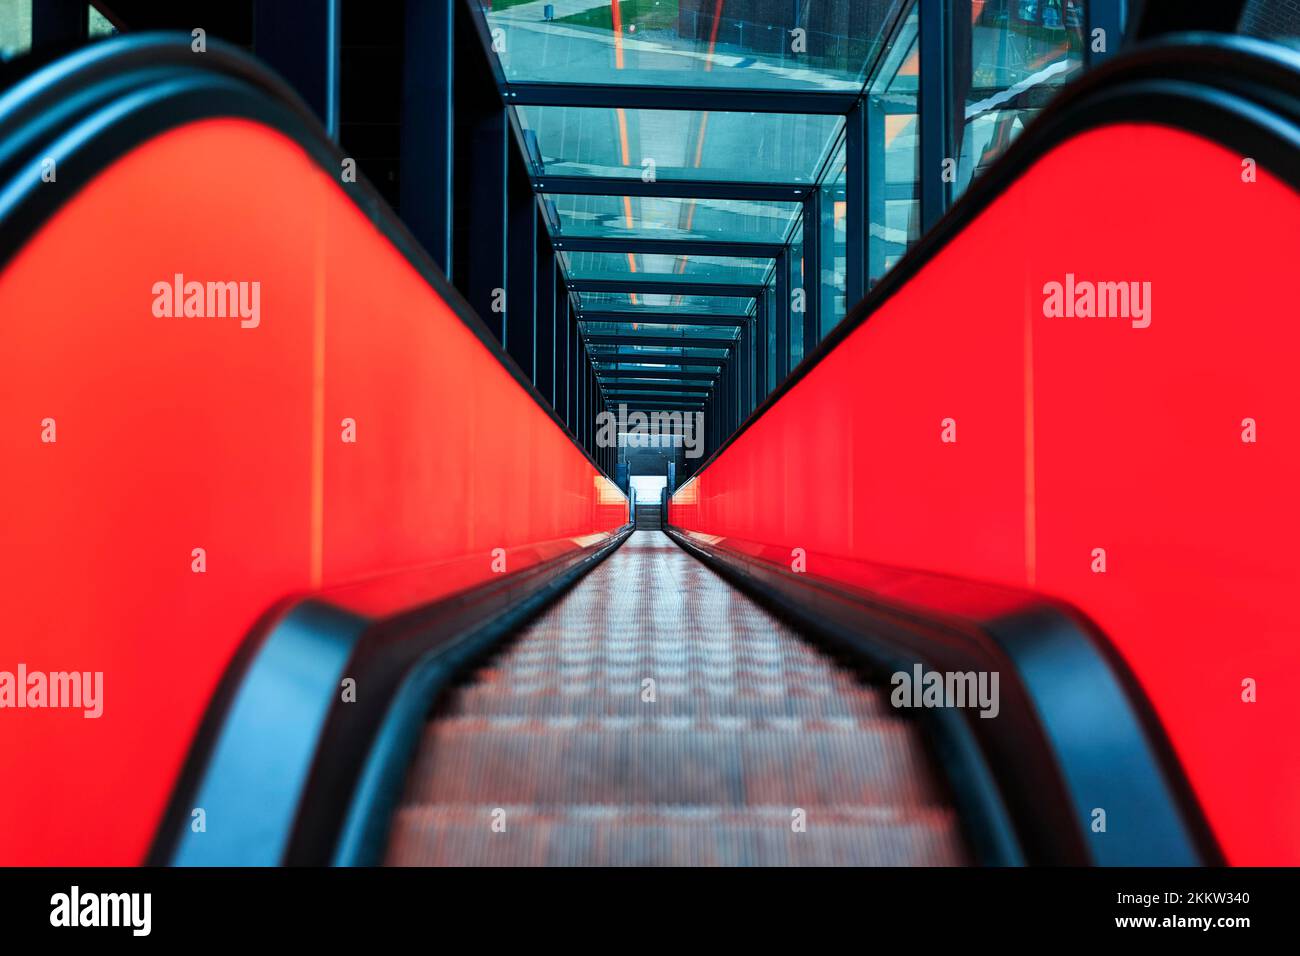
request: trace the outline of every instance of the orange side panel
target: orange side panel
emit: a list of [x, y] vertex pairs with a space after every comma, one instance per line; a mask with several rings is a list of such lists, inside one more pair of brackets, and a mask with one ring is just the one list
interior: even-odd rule
[[[81, 709], [0, 709], [0, 864], [127, 864], [142, 861], [204, 708], [227, 662], [261, 613], [286, 596], [423, 566], [448, 593], [491, 576], [492, 550], [566, 539], [570, 549], [626, 523], [627, 502], [328, 176], [293, 143], [256, 123], [221, 119], [187, 125], [142, 145], [98, 176], [35, 235], [0, 275], [0, 514], [1, 672], [103, 671], [103, 716], [86, 719]], [[186, 280], [260, 283], [260, 320], [254, 328], [237, 317], [157, 317], [154, 286], [180, 273]], [[204, 573], [193, 570], [198, 547], [207, 555]], [[355, 442], [345, 442], [345, 418], [355, 422]]]
[[[1300, 579], [1294, 550], [1300, 537], [1300, 427], [1294, 379], [1300, 334], [1292, 276], [1300, 221], [1300, 196], [1262, 169], [1256, 183], [1242, 182], [1242, 157], [1194, 135], [1155, 125], [1118, 125], [1078, 136], [1046, 155], [672, 500], [669, 519], [680, 528], [725, 539], [807, 551], [807, 572], [871, 586], [866, 561], [1030, 588], [1066, 600], [1090, 615], [1113, 640], [1152, 700], [1228, 858], [1235, 864], [1300, 864], [1300, 737], [1296, 734], [1295, 701], [1300, 698]], [[1071, 275], [1079, 282], [1150, 282], [1150, 325], [1141, 318], [1047, 317], [1044, 288]], [[1105, 572], [1095, 571], [1094, 549], [1105, 550]], [[1243, 701], [1246, 680], [1255, 682], [1257, 701]]]

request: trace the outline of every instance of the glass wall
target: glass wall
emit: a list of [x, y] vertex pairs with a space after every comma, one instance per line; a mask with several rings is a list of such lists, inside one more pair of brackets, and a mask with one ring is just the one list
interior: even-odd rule
[[32, 41], [32, 0], [0, 0], [0, 61], [5, 61], [22, 54], [30, 49]]
[[920, 178], [920, 125], [918, 121], [920, 60], [918, 50], [918, 8], [914, 3], [872, 83], [866, 102], [867, 224], [868, 290], [898, 261], [920, 234], [919, 182]]
[[820, 195], [820, 209], [822, 233], [820, 337], [824, 338], [846, 315], [846, 242], [847, 234], [846, 211], [846, 146], [841, 144], [828, 170]]
[[789, 322], [788, 326], [790, 366], [791, 370], [803, 359], [803, 320], [809, 291], [804, 272], [805, 266], [803, 232], [804, 225], [801, 221], [789, 246], [788, 262], [789, 270]]
[[964, 111], [956, 153], [958, 160], [953, 198], [963, 192], [973, 178], [996, 159], [1057, 90], [1083, 68], [1085, 14], [1083, 0], [988, 0], [972, 4], [972, 23], [968, 34], [957, 33], [962, 46], [955, 51], [955, 100]]

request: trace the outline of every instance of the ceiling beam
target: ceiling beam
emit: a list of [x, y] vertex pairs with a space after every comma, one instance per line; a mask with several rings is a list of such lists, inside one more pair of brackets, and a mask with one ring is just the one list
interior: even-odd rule
[[664, 393], [704, 397], [711, 391], [711, 387], [698, 385], [692, 386], [654, 384], [617, 384], [601, 381], [607, 394]]
[[756, 112], [794, 114], [846, 115], [858, 98], [860, 90], [787, 90], [711, 87], [706, 85], [672, 86], [621, 84], [594, 84], [522, 81], [509, 83], [504, 97], [510, 105], [554, 106], [724, 112]]
[[614, 384], [624, 384], [633, 385], [638, 384], [636, 380], [645, 379], [654, 382], [658, 380], [671, 380], [686, 384], [697, 384], [710, 385], [715, 382], [717, 376], [709, 374], [695, 374], [687, 372], [675, 371], [643, 370], [626, 370], [618, 372], [612, 372], [597, 370], [597, 374], [602, 382]]
[[696, 411], [704, 409], [703, 403], [677, 402], [661, 401], [653, 399], [643, 403], [623, 402], [630, 410], [638, 410], [643, 411], [658, 410]]
[[668, 239], [621, 237], [568, 237], [558, 236], [553, 239], [553, 247], [559, 251], [652, 254], [681, 256], [737, 257], [763, 259], [773, 259], [785, 248], [781, 243], [732, 242], [696, 239]]
[[568, 279], [566, 285], [570, 291], [596, 293], [600, 292], [706, 296], [748, 298], [753, 298], [761, 292], [763, 287], [760, 283], [736, 283], [694, 282], [669, 279], [665, 280], [637, 279], [630, 276], [625, 278], [605, 279]]
[[623, 197], [644, 197], [683, 198], [802, 203], [813, 187], [810, 183], [774, 183], [726, 182], [695, 180], [657, 180], [646, 182], [638, 177], [611, 177], [547, 175], [535, 175], [533, 184], [536, 192], [573, 195], [603, 195]]
[[656, 336], [629, 334], [589, 334], [584, 337], [588, 345], [620, 345], [649, 346], [673, 348], [701, 348], [729, 350], [735, 343], [735, 339], [665, 336]]
[[579, 310], [577, 316], [580, 321], [587, 322], [630, 323], [653, 325], [688, 325], [737, 328], [746, 325], [750, 317], [735, 315], [718, 315], [703, 313], [643, 312], [597, 311]]
[[[647, 355], [643, 353], [595, 353], [589, 357], [595, 363], [627, 365], [677, 366], [682, 367], [720, 367], [728, 364], [728, 357], [709, 358], [667, 355]], [[604, 374], [639, 374], [627, 369], [603, 369]]]

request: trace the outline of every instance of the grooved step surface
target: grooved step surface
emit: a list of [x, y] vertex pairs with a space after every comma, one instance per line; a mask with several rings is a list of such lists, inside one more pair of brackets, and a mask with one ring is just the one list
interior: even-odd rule
[[883, 692], [862, 683], [656, 530], [637, 532], [449, 697], [426, 729], [390, 834], [387, 862], [392, 865], [946, 865], [969, 862], [956, 819], [930, 767], [913, 724], [896, 717]]

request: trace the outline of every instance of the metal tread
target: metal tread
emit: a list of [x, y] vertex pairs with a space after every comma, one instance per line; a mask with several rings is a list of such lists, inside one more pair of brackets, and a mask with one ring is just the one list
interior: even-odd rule
[[881, 691], [862, 682], [655, 530], [639, 531], [452, 694], [427, 726], [391, 828], [387, 862], [394, 865], [948, 865], [970, 862], [957, 820], [911, 722], [898, 718]]

